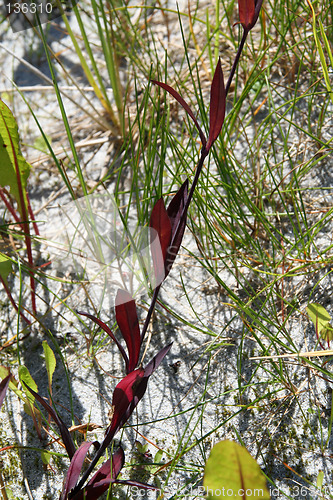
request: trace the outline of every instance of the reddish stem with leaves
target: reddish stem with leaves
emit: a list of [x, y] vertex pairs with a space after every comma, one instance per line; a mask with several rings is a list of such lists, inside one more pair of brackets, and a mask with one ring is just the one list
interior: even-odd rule
[[[212, 80], [210, 98], [209, 133], [207, 139], [192, 110], [180, 95], [169, 85], [155, 80], [151, 81], [170, 93], [179, 103], [189, 115], [198, 131], [202, 144], [201, 152], [191, 187], [188, 192], [188, 179], [183, 183], [166, 208], [162, 197], [155, 204], [150, 217], [151, 239], [150, 245], [155, 277], [154, 288], [151, 303], [141, 333], [134, 300], [127, 291], [119, 290], [115, 302], [116, 321], [123, 340], [119, 340], [107, 325], [101, 320], [86, 312], [79, 313], [89, 318], [102, 328], [117, 346], [125, 362], [126, 375], [115, 387], [112, 400], [113, 413], [110, 424], [106, 430], [104, 439], [101, 444], [97, 442], [85, 442], [76, 450], [68, 429], [53, 408], [42, 398], [32, 390], [28, 388], [57, 424], [71, 462], [64, 484], [60, 500], [96, 500], [114, 483], [120, 482], [125, 484], [138, 485], [143, 488], [155, 488], [135, 481], [119, 481], [117, 477], [124, 463], [124, 453], [121, 446], [113, 453], [112, 458], [106, 461], [88, 482], [89, 476], [118, 431], [123, 427], [144, 395], [146, 390], [149, 378], [158, 367], [170, 349], [172, 344], [166, 346], [143, 368], [139, 363], [141, 349], [162, 284], [168, 275], [179, 251], [186, 225], [187, 214], [204, 162], [220, 133], [225, 117], [226, 97], [248, 34], [258, 19], [262, 0], [239, 0], [240, 23], [245, 30], [226, 86], [224, 82], [221, 64], [219, 60]], [[87, 469], [79, 479], [89, 448], [93, 445], [97, 450]], [[28, 228], [24, 222], [26, 231], [26, 237], [29, 237]], [[157, 235], [159, 248], [154, 243]], [[7, 389], [4, 385], [2, 392]]]

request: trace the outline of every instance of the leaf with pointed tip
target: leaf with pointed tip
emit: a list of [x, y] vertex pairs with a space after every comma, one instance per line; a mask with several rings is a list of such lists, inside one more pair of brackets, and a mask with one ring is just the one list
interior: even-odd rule
[[52, 382], [53, 376], [56, 366], [56, 359], [53, 351], [49, 346], [46, 340], [42, 342], [44, 352], [46, 367], [47, 372], [48, 376], [49, 388], [50, 394], [52, 394]]
[[169, 351], [172, 345], [172, 342], [166, 346], [159, 351], [151, 360], [146, 366], [144, 370], [144, 377], [148, 379], [154, 372], [157, 369], [164, 358]]
[[173, 197], [167, 208], [167, 213], [169, 217], [171, 224], [172, 230], [172, 234], [174, 234], [179, 222], [185, 206], [187, 201], [188, 193], [188, 179], [186, 179], [177, 192]]
[[135, 302], [132, 297], [127, 291], [119, 289], [117, 293], [115, 302], [116, 320], [127, 346], [128, 354], [127, 373], [129, 373], [135, 369], [138, 362], [141, 344], [139, 324]]
[[68, 455], [71, 460], [74, 455], [76, 450], [70, 434], [68, 428], [52, 407], [37, 393], [32, 389], [23, 381], [22, 381], [25, 386], [42, 406], [46, 409], [49, 414], [54, 420], [58, 427], [64, 444]]
[[[150, 234], [151, 240], [150, 244], [153, 263], [155, 276], [154, 288], [164, 281], [165, 277], [165, 262], [167, 251], [171, 241], [172, 233], [172, 228], [170, 220], [162, 197], [156, 203], [153, 208], [150, 219], [150, 226], [153, 230]], [[156, 236], [160, 239], [156, 242]]]
[[[94, 475], [85, 487], [83, 491], [81, 491], [74, 496], [71, 500], [94, 500], [98, 498], [109, 488], [110, 484], [115, 482], [115, 480], [119, 474], [124, 464], [125, 458], [123, 449], [120, 446], [119, 449], [112, 455], [112, 459], [108, 459], [100, 468]], [[112, 473], [111, 470], [111, 461], [112, 463]]]
[[161, 87], [168, 92], [175, 98], [188, 114], [190, 116], [194, 123], [199, 133], [203, 148], [205, 148], [207, 140], [200, 126], [191, 109], [184, 99], [181, 97], [179, 93], [170, 86], [164, 83], [155, 80], [151, 80], [151, 82]]
[[258, 19], [260, 12], [262, 6], [263, 0], [255, 0], [255, 13], [252, 24], [251, 29], [253, 28], [253, 27], [256, 23]]
[[100, 328], [107, 333], [116, 344], [120, 351], [125, 361], [126, 365], [127, 367], [128, 365], [128, 358], [126, 353], [124, 349], [117, 339], [116, 338], [108, 326], [102, 321], [98, 318], [88, 313], [83, 312], [81, 311], [77, 311], [78, 314], [82, 315], [87, 317], [97, 324]]
[[0, 276], [5, 283], [7, 285], [8, 285], [7, 280], [8, 275], [12, 272], [12, 262], [10, 258], [6, 255], [1, 252], [0, 253]]
[[83, 442], [79, 448], [76, 451], [71, 460], [69, 468], [67, 472], [66, 477], [61, 495], [59, 500], [66, 500], [70, 491], [74, 488], [77, 483], [79, 477], [81, 473], [83, 465], [90, 447], [93, 445], [96, 447], [100, 444], [96, 441], [94, 442]]
[[210, 122], [208, 142], [207, 141], [206, 151], [210, 151], [209, 150], [219, 135], [225, 118], [226, 96], [224, 81], [221, 63], [221, 60], [219, 59], [214, 75], [211, 87], [210, 104]]
[[266, 484], [266, 479], [259, 466], [246, 449], [233, 441], [226, 440], [218, 443], [213, 447], [205, 467], [203, 483], [208, 495], [207, 500], [213, 500], [220, 497], [221, 489], [227, 485], [228, 489], [228, 496], [231, 491], [230, 496], [236, 500], [245, 500], [249, 498], [248, 491], [261, 491], [261, 500], [269, 500], [270, 496]]
[[109, 442], [111, 442], [111, 440], [117, 431], [124, 425], [143, 396], [145, 392], [149, 378], [157, 368], [171, 347], [171, 343], [165, 347], [149, 362], [145, 369], [139, 368], [129, 374], [117, 384], [113, 394], [112, 405], [114, 409], [113, 417], [110, 425], [107, 431], [112, 436]]
[[[1, 166], [0, 173], [0, 186], [4, 187], [9, 186], [11, 195], [16, 199], [18, 205], [18, 209], [21, 215], [24, 215], [28, 206], [26, 191], [27, 180], [30, 172], [31, 166], [22, 155], [20, 147], [20, 143], [17, 123], [10, 109], [4, 102], [0, 100], [0, 162]], [[26, 205], [23, 208], [22, 204]]]
[[187, 178], [171, 201], [167, 209], [167, 213], [171, 222], [172, 230], [172, 239], [168, 249], [165, 261], [165, 278], [169, 273], [173, 263], [178, 253], [183, 237], [186, 225], [187, 216], [184, 212], [188, 196], [188, 180]]
[[7, 389], [11, 378], [11, 374], [9, 374], [1, 381], [0, 386], [0, 407], [1, 407], [6, 394]]
[[142, 383], [144, 379], [144, 368], [139, 368], [129, 374], [117, 384], [113, 394], [112, 405], [114, 409], [114, 414], [110, 426], [110, 433], [113, 435], [121, 428], [128, 419], [137, 404], [142, 397], [145, 391], [145, 388], [143, 389]]
[[[20, 365], [18, 371], [19, 381], [20, 379], [21, 385], [24, 381], [24, 386], [29, 386], [29, 388], [33, 388], [34, 391], [38, 391], [38, 388], [36, 383], [32, 377], [28, 369], [25, 365]], [[34, 399], [31, 394], [24, 389], [26, 394], [29, 401], [32, 406], [34, 405]]]

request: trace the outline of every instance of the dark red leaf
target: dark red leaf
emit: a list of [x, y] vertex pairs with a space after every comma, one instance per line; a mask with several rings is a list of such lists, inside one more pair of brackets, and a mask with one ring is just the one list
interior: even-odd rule
[[252, 24], [251, 29], [256, 23], [258, 19], [260, 12], [262, 6], [263, 0], [255, 0], [255, 13]]
[[102, 321], [98, 318], [90, 314], [81, 311], [77, 311], [78, 314], [82, 315], [87, 317], [97, 324], [100, 328], [107, 333], [116, 344], [120, 351], [125, 361], [126, 365], [127, 367], [128, 365], [128, 358], [126, 353], [124, 349], [117, 339], [116, 338], [108, 326]]
[[171, 201], [167, 209], [168, 214], [172, 225], [172, 239], [168, 249], [165, 261], [165, 278], [169, 273], [173, 263], [179, 251], [186, 225], [186, 215], [184, 212], [188, 195], [188, 178], [186, 180]]
[[127, 346], [129, 357], [127, 369], [127, 373], [129, 373], [135, 369], [138, 362], [140, 351], [140, 347], [141, 345], [139, 324], [135, 302], [132, 297], [127, 291], [119, 289], [115, 300], [116, 320]]
[[87, 485], [90, 485], [102, 480], [104, 478], [110, 477], [112, 480], [116, 479], [120, 472], [124, 464], [125, 459], [125, 455], [123, 450], [121, 445], [116, 452], [112, 456], [112, 476], [111, 473], [111, 459], [108, 459], [100, 468], [92, 478]]
[[95, 474], [84, 489], [71, 498], [74, 500], [93, 500], [99, 498], [109, 487], [112, 482], [113, 484], [124, 464], [125, 459], [124, 450], [120, 447], [112, 456], [112, 474], [111, 471], [111, 459], [108, 459], [100, 468]]
[[[150, 223], [150, 228], [156, 231], [151, 231], [150, 235], [151, 239], [150, 244], [155, 276], [155, 284], [154, 288], [164, 280], [165, 276], [165, 262], [167, 251], [171, 241], [172, 233], [172, 229], [170, 220], [166, 210], [164, 202], [161, 197], [155, 204], [151, 214]], [[157, 242], [157, 235], [159, 239]]]
[[7, 389], [11, 378], [11, 374], [9, 374], [1, 381], [0, 386], [0, 407], [1, 407], [6, 394]]
[[113, 394], [112, 405], [114, 409], [114, 413], [111, 423], [107, 432], [113, 437], [118, 430], [124, 425], [143, 396], [146, 390], [148, 379], [157, 368], [173, 344], [169, 344], [158, 353], [148, 364], [145, 369], [139, 368], [129, 374], [117, 384]]
[[242, 24], [244, 31], [248, 33], [255, 25], [258, 19], [263, 0], [238, 0], [239, 11], [239, 15], [240, 23]]
[[145, 369], [141, 368], [129, 373], [126, 377], [119, 382], [115, 388], [112, 401], [113, 413], [112, 421], [106, 431], [105, 437], [99, 449], [85, 473], [76, 488], [79, 491], [95, 466], [97, 462], [111, 442], [113, 438], [118, 431], [126, 422], [145, 393], [149, 378], [159, 365], [173, 344], [169, 344], [158, 353], [148, 364]]
[[144, 379], [144, 368], [138, 368], [138, 369], [130, 373], [117, 384], [113, 394], [112, 405], [114, 409], [113, 417], [109, 428], [112, 435], [113, 435], [126, 423], [134, 408], [142, 397], [145, 391], [142, 392], [142, 383]]
[[167, 213], [169, 217], [171, 223], [172, 231], [173, 236], [177, 227], [186, 204], [188, 193], [188, 178], [185, 181], [177, 192], [173, 197], [167, 208]]
[[239, 16], [240, 22], [245, 30], [247, 30], [251, 29], [251, 27], [255, 14], [255, 0], [238, 0], [239, 12]]
[[69, 468], [67, 472], [65, 481], [61, 495], [59, 500], [66, 500], [69, 492], [74, 488], [77, 483], [79, 476], [80, 476], [85, 459], [91, 445], [100, 445], [97, 441], [93, 442], [86, 442], [82, 443], [80, 447], [76, 451], [74, 455], [71, 460]]
[[212, 145], [215, 141], [220, 133], [224, 120], [225, 115], [226, 99], [226, 94], [225, 90], [223, 74], [220, 59], [219, 59], [214, 75], [211, 87], [210, 106], [210, 124], [208, 142], [207, 141], [206, 151], [209, 151]]
[[169, 351], [172, 345], [172, 343], [170, 343], [158, 352], [146, 366], [144, 370], [144, 377], [149, 378], [159, 366], [162, 361], [166, 355]]
[[205, 148], [207, 140], [191, 109], [184, 99], [181, 97], [179, 93], [170, 86], [164, 83], [155, 80], [151, 80], [152, 82], [153, 83], [161, 87], [168, 92], [175, 98], [188, 114], [190, 116], [194, 123], [199, 133], [203, 148]]
[[144, 379], [144, 368], [139, 368], [136, 370], [131, 372], [123, 379], [118, 383], [114, 391], [112, 400], [113, 416], [111, 422], [106, 431], [104, 439], [98, 451], [94, 457], [90, 465], [76, 488], [80, 489], [102, 455], [111, 442], [114, 436], [125, 423], [144, 394], [146, 386], [143, 388], [142, 383]]
[[74, 455], [76, 450], [69, 431], [67, 427], [60, 417], [57, 414], [53, 408], [37, 393], [32, 389], [23, 381], [23, 382], [26, 387], [34, 396], [39, 403], [46, 409], [49, 414], [54, 420], [58, 427], [64, 444], [68, 455], [71, 460]]
[[142, 398], [146, 390], [148, 379], [157, 368], [164, 357], [172, 346], [170, 344], [162, 349], [148, 364], [145, 369], [139, 368], [129, 374], [117, 384], [113, 394], [112, 404], [114, 411], [113, 417], [110, 425], [107, 431], [106, 436], [108, 443], [109, 444], [116, 433], [126, 422], [139, 402]]

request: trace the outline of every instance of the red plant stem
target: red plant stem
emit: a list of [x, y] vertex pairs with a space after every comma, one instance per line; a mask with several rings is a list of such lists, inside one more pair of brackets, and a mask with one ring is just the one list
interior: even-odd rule
[[4, 288], [11, 303], [15, 309], [21, 316], [28, 325], [31, 325], [31, 323], [23, 313], [21, 310], [19, 310], [17, 305], [14, 300], [10, 291], [6, 283], [2, 277], [0, 275], [0, 280]]
[[35, 218], [31, 205], [29, 195], [28, 197], [28, 193], [26, 193], [26, 195], [28, 206], [28, 210], [31, 222], [33, 223], [33, 225], [36, 236], [38, 236], [40, 235], [39, 231]]
[[227, 83], [225, 87], [226, 97], [227, 95], [234, 75], [244, 46], [249, 30], [244, 29], [242, 38], [239, 46], [237, 52], [236, 56], [233, 63], [229, 77]]
[[207, 151], [204, 147], [201, 152], [201, 155], [199, 161], [197, 165], [195, 176], [192, 183], [185, 206], [183, 212], [182, 216], [179, 222], [177, 229], [175, 233], [175, 239], [176, 235], [176, 234], [180, 227], [180, 224], [187, 214], [188, 208], [192, 199], [201, 171], [204, 163], [205, 158], [208, 156], [209, 151]]
[[[27, 248], [28, 258], [29, 263], [32, 268], [33, 266], [33, 262], [32, 257], [31, 246], [30, 233], [27, 238], [26, 231], [26, 226], [30, 226], [26, 222], [22, 222], [16, 213], [14, 209], [6, 197], [3, 189], [0, 186], [0, 196], [6, 207], [9, 211], [15, 220], [20, 226], [24, 234]], [[34, 314], [36, 314], [35, 289], [35, 282], [33, 276], [32, 271], [29, 271], [30, 275], [30, 280], [32, 296], [32, 306]], [[17, 305], [16, 305], [8, 288], [5, 284], [1, 277], [0, 277], [5, 289], [7, 294], [10, 299], [11, 303], [16, 307], [14, 308], [18, 311]], [[20, 312], [21, 316], [30, 324], [30, 321]]]
[[[28, 233], [25, 233], [25, 238], [27, 249], [28, 260], [30, 269], [29, 268], [30, 280], [31, 293], [32, 309], [35, 316], [37, 314], [36, 303], [36, 289], [35, 284], [33, 266], [34, 268], [32, 253], [31, 242], [31, 238], [29, 229], [28, 228]], [[29, 224], [25, 222], [25, 227], [29, 227]]]
[[13, 217], [17, 223], [21, 225], [22, 228], [21, 222], [14, 209], [11, 204], [7, 199], [5, 195], [5, 192], [1, 186], [0, 189], [0, 196], [6, 207]]
[[[207, 150], [205, 145], [203, 145], [199, 161], [197, 165], [195, 176], [191, 186], [185, 206], [172, 240], [169, 246], [173, 246], [173, 241], [177, 240], [180, 230], [181, 232], [182, 225], [187, 216], [187, 212], [193, 196], [205, 159], [209, 153], [209, 149]], [[249, 30], [244, 30], [243, 35], [234, 61], [231, 70], [225, 89], [226, 95], [227, 95], [241, 55]], [[156, 303], [161, 285], [160, 283], [154, 290], [151, 304], [149, 308], [147, 316], [142, 330], [141, 337], [141, 342], [143, 341]]]
[[[205, 159], [209, 152], [203, 146], [201, 153], [200, 159], [197, 165], [195, 176], [190, 189], [182, 215], [179, 221], [174, 235], [170, 245], [171, 247], [178, 236], [187, 215], [188, 208], [192, 199], [194, 191], [196, 187]], [[154, 289], [152, 300], [142, 329], [141, 338], [141, 343], [143, 342], [149, 323], [155, 307], [158, 296], [161, 286], [161, 284]]]
[[26, 244], [28, 260], [30, 269], [29, 268], [30, 279], [31, 293], [32, 309], [34, 314], [37, 315], [36, 302], [36, 297], [35, 286], [34, 273], [33, 269], [34, 267], [32, 255], [32, 250], [28, 214], [26, 208], [23, 189], [22, 185], [20, 172], [18, 163], [13, 142], [9, 131], [7, 125], [6, 125], [8, 136], [10, 141], [13, 154], [15, 168], [18, 188], [19, 194], [19, 203], [18, 203], [20, 215], [23, 220], [21, 222], [24, 234]]
[[155, 307], [161, 285], [160, 283], [154, 290], [151, 303], [146, 317], [145, 322], [142, 329], [141, 338], [141, 344], [142, 344], [152, 315]]

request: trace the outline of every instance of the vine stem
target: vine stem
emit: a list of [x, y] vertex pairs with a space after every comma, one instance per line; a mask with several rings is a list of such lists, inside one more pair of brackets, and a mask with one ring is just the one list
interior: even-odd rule
[[[203, 145], [198, 163], [196, 168], [196, 172], [186, 202], [182, 215], [178, 223], [178, 225], [170, 244], [172, 247], [173, 242], [177, 240], [183, 224], [187, 216], [188, 209], [193, 197], [204, 162], [209, 153], [210, 148], [208, 149]], [[242, 53], [249, 30], [244, 29], [242, 38], [234, 61], [231, 70], [225, 89], [226, 95], [227, 96], [233, 78]], [[161, 285], [160, 283], [154, 290], [150, 307], [149, 308], [141, 334], [141, 342], [143, 341], [156, 304]]]

